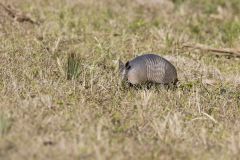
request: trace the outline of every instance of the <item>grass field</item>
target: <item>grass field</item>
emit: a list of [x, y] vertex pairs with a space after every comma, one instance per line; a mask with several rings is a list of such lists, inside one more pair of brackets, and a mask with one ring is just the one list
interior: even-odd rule
[[[18, 21], [0, 6], [0, 160], [53, 159], [131, 159], [135, 160], [156, 159], [168, 160], [173, 159], [227, 159], [240, 159], [240, 59], [232, 56], [217, 56], [208, 51], [183, 48], [183, 44], [202, 44], [217, 48], [232, 48], [240, 50], [240, 0], [234, 0], [98, 0], [0, 0], [1, 3], [10, 5], [20, 13], [27, 15], [40, 25]], [[118, 59], [125, 61], [147, 52], [156, 53], [165, 57], [176, 66], [180, 82], [178, 88], [174, 90], [168, 90], [163, 88], [141, 89], [128, 88], [121, 85], [118, 75]]]

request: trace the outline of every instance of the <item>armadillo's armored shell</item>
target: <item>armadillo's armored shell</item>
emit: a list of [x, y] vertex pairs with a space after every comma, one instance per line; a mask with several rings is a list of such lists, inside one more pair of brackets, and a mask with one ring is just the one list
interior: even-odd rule
[[127, 75], [128, 81], [133, 84], [138, 84], [143, 83], [148, 81], [151, 82], [165, 84], [173, 83], [177, 81], [177, 72], [175, 67], [167, 60], [157, 55], [151, 54], [146, 54], [137, 57], [129, 62], [130, 68]]

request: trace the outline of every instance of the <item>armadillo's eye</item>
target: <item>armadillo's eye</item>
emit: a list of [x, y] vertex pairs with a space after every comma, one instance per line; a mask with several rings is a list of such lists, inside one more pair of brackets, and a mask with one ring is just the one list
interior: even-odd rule
[[129, 61], [125, 64], [125, 67], [128, 71], [131, 67], [129, 63]]

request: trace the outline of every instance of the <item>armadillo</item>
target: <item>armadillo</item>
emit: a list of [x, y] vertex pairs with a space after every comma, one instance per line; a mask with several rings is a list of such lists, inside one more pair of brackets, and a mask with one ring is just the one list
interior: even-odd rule
[[168, 84], [172, 83], [174, 84], [178, 81], [177, 78], [177, 73], [176, 69], [173, 64], [172, 65], [169, 61], [162, 57], [158, 55], [152, 54], [143, 54], [145, 55], [138, 56], [132, 60], [128, 61], [124, 64], [120, 59], [119, 62], [119, 70], [121, 77], [121, 79], [130, 83], [131, 84], [135, 85], [142, 84], [147, 82], [163, 84]]

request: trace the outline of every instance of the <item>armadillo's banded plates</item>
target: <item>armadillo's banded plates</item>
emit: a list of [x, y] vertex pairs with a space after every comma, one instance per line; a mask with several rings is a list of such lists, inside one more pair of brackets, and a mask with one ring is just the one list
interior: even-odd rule
[[168, 84], [168, 83], [175, 82], [177, 78], [177, 73], [175, 68], [170, 62], [163, 58], [157, 55], [153, 54], [144, 54], [146, 55], [139, 56], [135, 58], [135, 62], [137, 61], [139, 62], [143, 60], [144, 60], [145, 64], [147, 77], [148, 81], [152, 81], [152, 82]]

